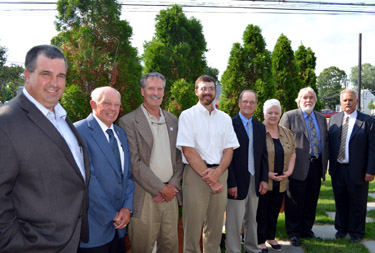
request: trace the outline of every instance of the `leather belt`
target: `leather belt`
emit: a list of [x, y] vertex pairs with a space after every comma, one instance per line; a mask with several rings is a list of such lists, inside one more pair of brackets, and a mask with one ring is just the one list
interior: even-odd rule
[[206, 162], [206, 167], [209, 168], [217, 167], [220, 165], [218, 164], [207, 164]]
[[320, 161], [320, 156], [318, 157], [310, 157], [310, 162], [315, 162]]

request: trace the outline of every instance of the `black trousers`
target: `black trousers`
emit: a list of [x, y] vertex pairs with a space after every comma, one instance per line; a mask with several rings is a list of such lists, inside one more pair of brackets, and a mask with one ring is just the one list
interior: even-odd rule
[[353, 169], [348, 165], [344, 165], [338, 164], [334, 174], [332, 177], [332, 186], [334, 194], [336, 208], [335, 223], [335, 227], [338, 232], [349, 233], [353, 237], [358, 237], [363, 238], [365, 232], [365, 228], [367, 205], [368, 191], [369, 183], [364, 181], [359, 183], [354, 182], [350, 177], [349, 169]]
[[269, 191], [264, 195], [260, 195], [259, 198], [257, 213], [257, 226], [258, 244], [264, 244], [266, 240], [275, 240], [277, 220], [283, 200], [285, 192], [279, 192], [279, 189], [275, 190]]
[[79, 248], [77, 252], [80, 253], [126, 253], [126, 249], [124, 237], [123, 238], [119, 238], [117, 232], [117, 230], [112, 241], [104, 245], [96, 247], [90, 248]]
[[312, 227], [314, 223], [317, 204], [321, 185], [322, 167], [321, 158], [310, 163], [309, 171], [306, 179], [302, 181], [291, 178], [289, 178], [289, 190], [290, 194], [286, 194], [285, 203], [285, 219], [286, 231], [289, 237], [297, 236], [298, 237], [309, 237], [313, 234]]

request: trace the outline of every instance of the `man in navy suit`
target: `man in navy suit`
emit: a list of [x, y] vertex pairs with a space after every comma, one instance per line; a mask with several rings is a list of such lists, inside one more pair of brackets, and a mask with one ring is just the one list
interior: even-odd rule
[[241, 252], [241, 246], [240, 235], [243, 222], [245, 231], [244, 245], [246, 252], [259, 252], [257, 236], [257, 229], [256, 216], [258, 204], [258, 198], [259, 194], [265, 194], [268, 189], [268, 156], [266, 146], [266, 130], [264, 125], [251, 116], [257, 107], [257, 97], [254, 91], [246, 90], [239, 95], [239, 105], [240, 111], [238, 115], [232, 119], [233, 127], [240, 145], [238, 149], [234, 150], [233, 158], [228, 169], [228, 199], [226, 211], [226, 252], [233, 252], [237, 253]]
[[356, 91], [352, 89], [347, 89], [340, 92], [340, 101], [343, 112], [333, 115], [330, 120], [329, 125], [329, 143], [330, 161], [329, 172], [331, 176], [336, 207], [335, 226], [337, 231], [336, 238], [344, 238], [348, 232], [351, 237], [351, 242], [359, 242], [363, 237], [365, 233], [365, 224], [369, 182], [374, 179], [375, 169], [375, 127], [373, 118], [356, 110], [358, 102]]
[[131, 175], [130, 154], [125, 131], [121, 128], [113, 124], [118, 116], [121, 103], [121, 97], [119, 92], [109, 86], [97, 88], [92, 92], [90, 104], [92, 108], [93, 112], [85, 119], [75, 123], [76, 128], [84, 140], [89, 152], [91, 175], [89, 185], [89, 208], [88, 212], [89, 226], [89, 243], [81, 243], [78, 252], [83, 252], [118, 253], [126, 251], [124, 239], [127, 224], [129, 223], [133, 205], [134, 184]]

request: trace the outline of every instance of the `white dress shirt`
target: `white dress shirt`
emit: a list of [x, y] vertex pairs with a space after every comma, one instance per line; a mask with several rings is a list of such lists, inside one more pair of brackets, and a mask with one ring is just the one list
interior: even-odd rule
[[345, 117], [349, 117], [348, 128], [346, 139], [345, 148], [345, 159], [342, 161], [340, 162], [345, 163], [349, 163], [349, 143], [352, 132], [356, 121], [357, 115], [357, 110], [356, 110], [351, 114], [349, 115], [344, 112], [343, 123], [345, 119]]
[[[179, 126], [176, 147], [181, 150], [183, 146], [195, 148], [203, 160], [208, 164], [220, 164], [224, 149], [229, 148], [238, 148], [239, 144], [235, 133], [233, 127], [231, 118], [225, 113], [215, 108], [211, 113], [199, 102], [196, 105], [182, 112], [179, 118]], [[183, 154], [183, 162], [187, 164], [188, 162]]]
[[79, 168], [82, 175], [85, 180], [84, 160], [83, 157], [83, 152], [82, 148], [79, 144], [77, 139], [67, 123], [65, 119], [66, 119], [67, 114], [64, 108], [58, 103], [54, 106], [54, 112], [49, 110], [41, 104], [33, 97], [29, 94], [24, 87], [23, 93], [29, 101], [35, 105], [42, 113], [53, 125], [58, 131], [64, 139], [69, 147], [76, 163]]

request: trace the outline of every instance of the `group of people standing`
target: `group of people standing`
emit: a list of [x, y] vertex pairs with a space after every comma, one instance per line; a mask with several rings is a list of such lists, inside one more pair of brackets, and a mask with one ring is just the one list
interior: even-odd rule
[[25, 90], [0, 110], [0, 252], [79, 252], [83, 253], [126, 252], [124, 237], [128, 231], [133, 253], [152, 252], [155, 247], [157, 252], [178, 252], [178, 230], [179, 206], [183, 204], [184, 252], [200, 252], [201, 238], [204, 252], [219, 252], [225, 210], [226, 252], [241, 252], [241, 232], [244, 227], [244, 245], [246, 252], [267, 252], [266, 242], [275, 250], [282, 250], [275, 238], [278, 215], [285, 197], [286, 230], [293, 246], [301, 246], [301, 238], [319, 238], [312, 232], [321, 182], [325, 177], [328, 161], [336, 204], [335, 228], [337, 238], [344, 238], [348, 232], [353, 242], [360, 241], [364, 237], [368, 183], [375, 178], [375, 138], [374, 119], [355, 110], [358, 100], [355, 90], [348, 89], [341, 92], [340, 100], [343, 111], [331, 117], [328, 126], [324, 116], [313, 110], [317, 99], [312, 88], [301, 88], [296, 101], [299, 108], [282, 114], [282, 106], [277, 99], [269, 99], [263, 104], [264, 122], [260, 122], [252, 116], [257, 106], [257, 94], [247, 89], [239, 95], [239, 114], [232, 119], [225, 113], [215, 108], [216, 80], [209, 76], [200, 76], [195, 83], [195, 93], [199, 100], [197, 104], [181, 113], [179, 119], [161, 108], [166, 81], [162, 74], [155, 72], [144, 75], [140, 83], [143, 102], [138, 108], [119, 119], [119, 126], [115, 125], [121, 106], [121, 94], [110, 86], [96, 88], [91, 94], [90, 105], [93, 111], [87, 118], [72, 124], [59, 102], [65, 88], [67, 62], [62, 52], [54, 46], [44, 45], [33, 47], [27, 54], [25, 64]]

